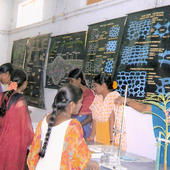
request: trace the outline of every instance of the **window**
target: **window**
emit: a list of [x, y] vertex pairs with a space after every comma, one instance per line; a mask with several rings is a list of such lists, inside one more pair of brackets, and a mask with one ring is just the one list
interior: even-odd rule
[[43, 0], [25, 0], [25, 1], [19, 4], [18, 6], [18, 10], [17, 23], [16, 27], [19, 27], [28, 25], [38, 22], [42, 21], [43, 15]]

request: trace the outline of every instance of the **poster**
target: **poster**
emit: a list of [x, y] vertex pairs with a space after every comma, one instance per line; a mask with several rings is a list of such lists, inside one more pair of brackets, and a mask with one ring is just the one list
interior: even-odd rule
[[91, 25], [89, 25], [87, 38], [86, 59], [84, 70], [87, 78], [90, 82], [92, 78], [92, 77], [102, 72], [107, 74], [114, 75], [114, 73], [116, 69], [116, 64], [117, 64], [120, 45], [123, 33], [124, 25], [126, 17], [121, 17], [123, 18], [119, 18], [102, 22]]
[[74, 33], [57, 36], [51, 38], [51, 43], [49, 51], [46, 79], [46, 87], [56, 89], [63, 85], [63, 84], [67, 82], [65, 78], [70, 71], [75, 68], [83, 68], [84, 55], [84, 51], [85, 41], [86, 32], [77, 32], [79, 33]]
[[164, 7], [152, 9], [131, 14], [128, 15], [122, 43], [120, 57], [121, 59], [119, 65], [117, 74], [118, 90], [122, 96], [124, 95], [126, 86], [127, 84], [128, 90], [128, 97], [139, 99], [143, 99], [148, 97], [154, 94], [165, 94], [170, 91], [170, 76], [169, 72], [170, 68], [170, 12], [170, 6]]

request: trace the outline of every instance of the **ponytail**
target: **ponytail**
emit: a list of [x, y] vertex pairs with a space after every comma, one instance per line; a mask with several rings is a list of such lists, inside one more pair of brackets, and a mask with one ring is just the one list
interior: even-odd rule
[[87, 86], [87, 85], [84, 74], [83, 73], [81, 69], [77, 68], [76, 68], [72, 70], [71, 70], [68, 75], [68, 78], [80, 79], [79, 78], [81, 79], [81, 84], [85, 86]]
[[112, 89], [113, 89], [112, 85], [113, 83], [112, 76], [108, 74], [104, 73], [101, 73], [97, 75], [94, 77], [94, 82], [101, 85], [104, 83], [106, 84], [107, 88], [111, 90]]

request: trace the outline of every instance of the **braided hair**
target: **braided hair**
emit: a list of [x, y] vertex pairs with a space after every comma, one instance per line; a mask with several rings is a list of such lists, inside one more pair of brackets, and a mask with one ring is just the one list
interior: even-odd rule
[[22, 70], [16, 69], [16, 71], [15, 69], [11, 75], [11, 81], [13, 82], [17, 82], [18, 87], [21, 87], [26, 80], [27, 82], [28, 77], [27, 79], [27, 74]]
[[[0, 117], [1, 117], [5, 116], [6, 112], [10, 107], [12, 104], [17, 102], [20, 97], [22, 97], [22, 95], [18, 93], [14, 93], [16, 92], [13, 90], [8, 91], [4, 92], [2, 97], [0, 109]], [[16, 70], [12, 73], [11, 78], [11, 80], [12, 82], [16, 82], [18, 85], [18, 87], [22, 86], [23, 84], [27, 79], [26, 73], [24, 71], [20, 70]]]
[[72, 70], [71, 70], [68, 75], [68, 78], [80, 79], [79, 78], [81, 79], [81, 84], [85, 86], [87, 86], [87, 84], [85, 80], [85, 77], [81, 69], [77, 68], [76, 68]]
[[39, 151], [39, 156], [43, 158], [45, 155], [49, 140], [52, 129], [52, 128], [55, 124], [57, 117], [57, 115], [62, 114], [66, 109], [69, 103], [72, 102], [76, 103], [81, 99], [82, 95], [82, 90], [79, 88], [73, 85], [70, 84], [66, 86], [59, 89], [54, 99], [54, 101], [52, 105], [53, 110], [51, 114], [50, 115], [48, 123], [48, 128], [45, 137], [45, 139], [40, 152]]
[[112, 86], [112, 76], [105, 73], [101, 73], [99, 74], [94, 77], [94, 82], [101, 85], [104, 83], [106, 84], [108, 89], [113, 89]]
[[5, 116], [7, 109], [7, 104], [11, 95], [13, 94], [14, 90], [10, 90], [12, 91], [8, 91], [4, 92], [2, 99], [2, 103], [0, 107], [0, 117], [1, 117]]

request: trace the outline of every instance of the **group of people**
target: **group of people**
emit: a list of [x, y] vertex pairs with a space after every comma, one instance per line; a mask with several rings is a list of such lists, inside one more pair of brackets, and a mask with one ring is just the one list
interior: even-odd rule
[[[50, 170], [57, 169], [83, 169], [85, 168], [96, 169], [100, 168], [97, 163], [90, 160], [91, 155], [86, 142], [93, 141], [104, 144], [118, 143], [115, 135], [113, 138], [113, 128], [116, 127], [119, 122], [115, 123], [117, 119], [121, 114], [121, 108], [115, 105], [113, 101], [120, 95], [116, 92], [113, 92], [112, 85], [112, 81], [110, 76], [103, 74], [98, 75], [94, 78], [93, 89], [88, 88], [84, 75], [81, 69], [74, 69], [68, 74], [69, 84], [59, 89], [56, 95], [52, 106], [53, 110], [52, 113], [46, 115], [39, 123], [34, 134], [28, 109], [23, 93], [27, 85], [27, 78], [26, 73], [22, 70], [14, 70], [9, 62], [0, 66], [0, 77], [1, 87], [3, 86], [3, 91], [1, 88], [0, 98], [0, 140], [1, 144], [0, 149], [0, 154], [3, 155], [0, 161], [0, 169], [19, 170], [24, 169], [26, 161], [30, 170], [31, 169], [35, 169], [40, 170], [47, 166]], [[28, 147], [29, 149], [29, 153], [27, 159], [26, 158]]]
[[[122, 117], [122, 114], [123, 110], [122, 105], [117, 105], [115, 101], [119, 96], [120, 96], [118, 92], [114, 91], [113, 90], [113, 83], [112, 78], [110, 75], [104, 74], [103, 73], [98, 75], [94, 77], [93, 84], [93, 89], [89, 89], [87, 85], [85, 80], [84, 75], [81, 69], [75, 68], [77, 69], [72, 70], [68, 75], [69, 83], [81, 88], [83, 92], [83, 97], [82, 106], [78, 115], [73, 115], [72, 117], [77, 119], [81, 124], [83, 128], [84, 134], [84, 138], [88, 141], [95, 141], [95, 142], [108, 145], [112, 143], [118, 145], [119, 141], [120, 129], [120, 125]], [[125, 134], [121, 136], [123, 137], [122, 143], [122, 147], [126, 150], [126, 143], [125, 138], [126, 138]], [[117, 129], [117, 133], [115, 132], [114, 134], [114, 129]]]
[[31, 143], [34, 135], [32, 125], [25, 98], [24, 97], [23, 92], [27, 86], [27, 76], [25, 72], [21, 70], [14, 70], [9, 62], [0, 66], [0, 79], [1, 85], [0, 83], [1, 88], [0, 99], [0, 156], [0, 170], [20, 170], [24, 169], [26, 160], [27, 150]]
[[[115, 105], [114, 100], [120, 96], [118, 92], [114, 91], [112, 86], [113, 84], [111, 76], [104, 74], [100, 74], [94, 78], [93, 89], [88, 88], [84, 75], [81, 69], [76, 68], [68, 74], [69, 85], [66, 86], [59, 89], [53, 103], [53, 112], [44, 117], [44, 119], [38, 124], [28, 157], [28, 163], [29, 169], [43, 169], [43, 167], [51, 167], [48, 169], [83, 169], [87, 167], [94, 169], [98, 169], [98, 165], [96, 162], [90, 161], [90, 152], [88, 149], [86, 142], [90, 141], [94, 141], [98, 143], [109, 145], [110, 144], [119, 144], [121, 118], [123, 109], [121, 105]], [[126, 149], [125, 133], [122, 140], [122, 148]], [[117, 132], [113, 137], [113, 129], [118, 127]]]
[[[121, 126], [123, 112], [123, 107], [122, 103], [123, 99], [118, 92], [114, 91], [112, 78], [109, 75], [102, 73], [94, 77], [92, 89], [88, 88], [84, 75], [81, 69], [77, 68], [71, 71], [68, 75], [69, 84], [59, 89], [54, 99], [52, 106], [52, 112], [47, 115], [39, 122], [34, 135], [31, 123], [28, 107], [24, 98], [23, 92], [27, 85], [27, 77], [24, 71], [20, 70], [12, 70], [12, 65], [8, 63], [0, 66], [0, 79], [1, 85], [5, 84], [9, 85], [8, 89], [0, 93], [0, 153], [1, 157], [0, 162], [0, 170], [23, 170], [26, 162], [30, 170], [44, 170], [47, 166], [49, 170], [64, 169], [99, 169], [99, 164], [91, 160], [91, 155], [86, 142], [92, 141], [103, 144], [108, 145], [112, 144], [117, 145], [121, 145], [121, 149], [126, 150], [126, 134], [125, 123], [122, 131]], [[10, 70], [6, 68], [7, 64], [11, 66]], [[28, 147], [29, 149], [29, 153], [26, 159]], [[121, 134], [121, 144], [119, 143]]]

